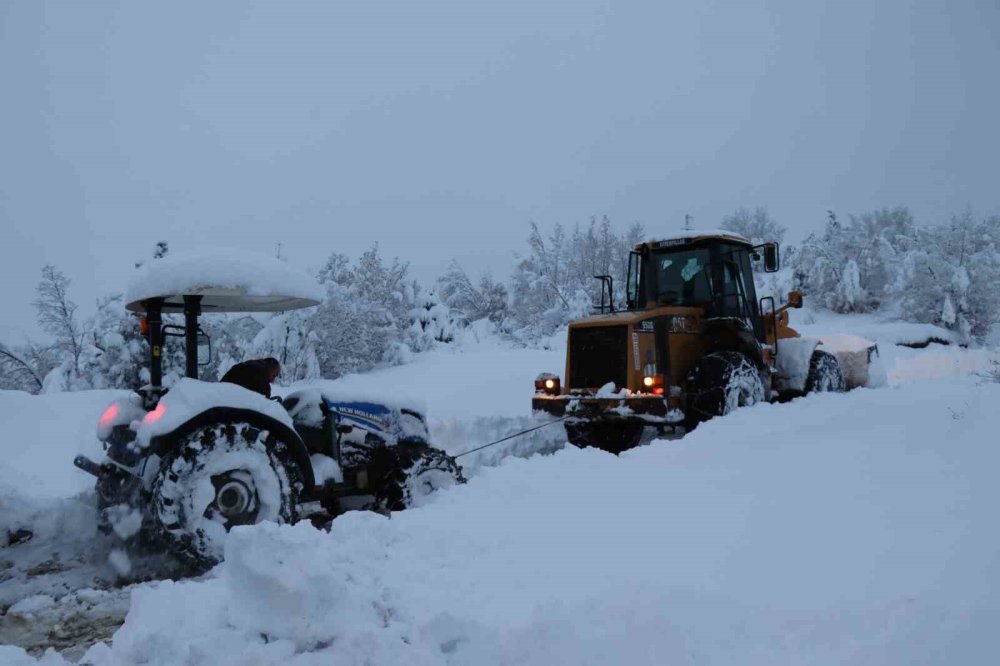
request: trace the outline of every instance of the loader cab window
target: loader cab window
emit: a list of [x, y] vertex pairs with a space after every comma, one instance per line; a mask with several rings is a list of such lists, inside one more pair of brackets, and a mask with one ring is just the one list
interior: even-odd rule
[[706, 247], [657, 253], [653, 255], [654, 289], [655, 300], [657, 305], [690, 306], [702, 306], [710, 303], [713, 299], [713, 278], [709, 251]]
[[763, 339], [763, 330], [759, 315], [751, 264], [749, 248], [732, 245], [720, 246], [720, 258], [721, 288], [717, 296], [717, 316], [738, 318], [746, 322], [754, 331], [757, 339]]
[[630, 253], [627, 275], [626, 286], [626, 309], [631, 310], [645, 307], [646, 302], [645, 295], [642, 291], [640, 286], [642, 274], [642, 255], [638, 252], [634, 251]]

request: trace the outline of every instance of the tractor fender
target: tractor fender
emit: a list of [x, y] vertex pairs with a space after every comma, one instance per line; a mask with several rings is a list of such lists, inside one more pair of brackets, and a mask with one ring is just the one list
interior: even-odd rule
[[199, 413], [170, 432], [152, 437], [148, 449], [149, 453], [159, 455], [162, 459], [164, 453], [175, 447], [181, 438], [202, 427], [218, 423], [248, 423], [253, 426], [268, 431], [287, 446], [291, 457], [301, 470], [304, 487], [304, 491], [308, 493], [316, 485], [309, 453], [302, 439], [292, 428], [269, 416], [254, 410], [229, 407], [213, 407]]

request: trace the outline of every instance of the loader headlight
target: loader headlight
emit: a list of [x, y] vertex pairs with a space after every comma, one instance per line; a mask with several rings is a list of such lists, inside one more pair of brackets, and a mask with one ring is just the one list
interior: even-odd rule
[[535, 380], [534, 385], [536, 392], [554, 395], [559, 395], [561, 386], [559, 377], [550, 373], [542, 373]]
[[663, 375], [647, 375], [643, 377], [642, 383], [645, 390], [654, 394], [655, 395], [664, 395], [665, 379]]

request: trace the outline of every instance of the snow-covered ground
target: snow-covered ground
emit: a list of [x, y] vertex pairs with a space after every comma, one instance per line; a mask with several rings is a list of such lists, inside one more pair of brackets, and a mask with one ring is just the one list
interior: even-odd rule
[[[1000, 385], [972, 374], [986, 369], [995, 353], [934, 345], [922, 350], [897, 347], [880, 340], [890, 387], [808, 397], [781, 405], [761, 405], [706, 424], [680, 441], [659, 441], [615, 457], [596, 450], [563, 449], [545, 457], [466, 460], [474, 472], [469, 484], [437, 494], [426, 506], [391, 516], [352, 512], [335, 520], [329, 534], [307, 525], [238, 529], [227, 542], [226, 562], [202, 580], [142, 583], [123, 590], [107, 583], [101, 543], [84, 552], [77, 545], [92, 527], [87, 477], [70, 466], [75, 452], [96, 453], [95, 422], [114, 392], [37, 397], [0, 393], [6, 438], [0, 445], [0, 517], [7, 525], [32, 518], [44, 527], [37, 539], [0, 550], [0, 642], [63, 647], [107, 638], [128, 611], [112, 643], [94, 645], [84, 660], [94, 664], [383, 663], [387, 664], [716, 663], [983, 663], [992, 659], [992, 630], [1000, 624], [1000, 537], [994, 515], [1000, 492], [993, 479], [1000, 455], [993, 443], [1000, 424]], [[530, 383], [539, 371], [562, 372], [563, 351], [515, 350], [493, 340], [416, 356], [413, 363], [329, 383], [339, 389], [386, 392], [425, 402], [437, 440], [455, 453], [529, 424]], [[0, 663], [35, 663], [18, 648], [0, 646]], [[561, 432], [549, 439], [530, 446], [557, 449]]]

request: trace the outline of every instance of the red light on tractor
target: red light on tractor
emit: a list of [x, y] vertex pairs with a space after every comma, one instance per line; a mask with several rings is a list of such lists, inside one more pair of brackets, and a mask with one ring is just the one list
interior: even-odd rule
[[163, 403], [159, 403], [154, 410], [146, 414], [142, 421], [147, 424], [157, 422], [165, 413], [165, 408]]
[[149, 322], [146, 316], [140, 318], [139, 323], [139, 330], [142, 335], [148, 335], [149, 331]]
[[120, 410], [119, 405], [116, 403], [109, 406], [103, 413], [99, 420], [99, 426], [103, 429], [107, 429], [111, 427]]

